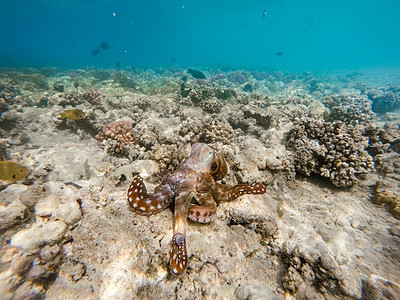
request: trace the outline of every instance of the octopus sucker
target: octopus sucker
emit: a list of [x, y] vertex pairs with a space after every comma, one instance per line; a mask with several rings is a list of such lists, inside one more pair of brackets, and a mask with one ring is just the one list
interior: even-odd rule
[[231, 201], [244, 194], [263, 194], [266, 190], [262, 183], [229, 185], [216, 182], [225, 177], [228, 171], [227, 163], [219, 153], [204, 143], [197, 143], [192, 146], [191, 154], [178, 166], [174, 173], [163, 169], [159, 174], [162, 179], [161, 184], [157, 186], [152, 194], [148, 194], [142, 177], [138, 175], [134, 178], [127, 192], [128, 205], [134, 210], [142, 214], [149, 214], [159, 212], [174, 202], [174, 228], [170, 258], [170, 273], [178, 277], [186, 271], [188, 260], [186, 238], [187, 219], [200, 223], [209, 223], [215, 220], [217, 204], [224, 202]]

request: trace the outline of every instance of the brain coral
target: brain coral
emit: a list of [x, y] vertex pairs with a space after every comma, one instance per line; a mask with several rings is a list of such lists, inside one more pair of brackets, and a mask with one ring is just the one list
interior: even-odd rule
[[294, 164], [297, 172], [308, 176], [312, 173], [318, 174], [329, 179], [336, 187], [348, 187], [353, 185], [361, 179], [374, 167], [372, 158], [365, 149], [368, 147], [368, 139], [362, 136], [360, 132], [354, 127], [340, 122], [328, 122], [311, 118], [296, 118], [288, 136], [288, 148], [293, 151]]
[[105, 147], [106, 152], [113, 154], [116, 153], [120, 153], [125, 152], [127, 147], [132, 144], [134, 140], [133, 133], [132, 124], [129, 122], [121, 120], [105, 125], [101, 131], [96, 135], [96, 139], [103, 143]]

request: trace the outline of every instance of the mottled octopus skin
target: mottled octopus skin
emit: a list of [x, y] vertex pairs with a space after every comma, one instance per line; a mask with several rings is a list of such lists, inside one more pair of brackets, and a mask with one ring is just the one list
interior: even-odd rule
[[153, 194], [148, 194], [141, 175], [136, 176], [128, 189], [127, 198], [129, 204], [132, 209], [143, 214], [149, 214], [159, 212], [174, 202], [174, 234], [172, 240], [172, 245], [170, 263], [170, 271], [173, 275], [180, 276], [186, 269], [188, 261], [186, 243], [186, 236], [187, 218], [195, 222], [204, 223], [210, 223], [215, 219], [217, 203], [231, 201], [244, 194], [261, 194], [265, 193], [265, 189], [264, 185], [260, 183], [232, 185], [216, 183], [227, 175], [228, 167], [225, 161], [219, 153], [207, 145], [202, 143], [196, 143], [193, 146], [189, 157], [185, 159], [173, 173], [163, 170], [160, 175], [162, 178], [162, 183], [156, 187]]

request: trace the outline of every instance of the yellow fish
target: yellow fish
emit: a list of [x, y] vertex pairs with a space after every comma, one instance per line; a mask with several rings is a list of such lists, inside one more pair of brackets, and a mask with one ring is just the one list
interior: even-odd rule
[[83, 111], [79, 109], [72, 109], [70, 110], [66, 110], [62, 113], [60, 113], [60, 117], [63, 119], [78, 120], [85, 118], [85, 115]]
[[13, 182], [24, 179], [28, 174], [30, 170], [26, 167], [14, 162], [10, 161], [0, 161], [0, 180]]

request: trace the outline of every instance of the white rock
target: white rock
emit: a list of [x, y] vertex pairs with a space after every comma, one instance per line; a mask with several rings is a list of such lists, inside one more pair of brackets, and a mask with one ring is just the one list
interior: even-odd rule
[[124, 175], [127, 181], [129, 182], [134, 178], [133, 174], [139, 174], [143, 177], [141, 178], [146, 178], [158, 172], [159, 171], [159, 167], [157, 163], [151, 160], [137, 160], [132, 163], [131, 164], [119, 167], [113, 174], [113, 178], [118, 181], [120, 180], [122, 175]]
[[63, 221], [67, 224], [70, 225], [74, 224], [78, 221], [79, 221], [82, 216], [79, 206], [80, 205], [76, 202], [72, 202], [68, 203], [62, 204], [54, 211], [53, 216], [55, 219], [59, 219]]
[[35, 207], [35, 214], [38, 216], [42, 217], [51, 216], [53, 212], [57, 209], [61, 202], [60, 197], [56, 195], [51, 195], [46, 197], [39, 200]]
[[2, 230], [10, 227], [16, 223], [17, 223], [25, 219], [29, 215], [28, 212], [27, 207], [18, 199], [17, 199], [12, 202], [6, 206], [4, 206], [0, 205], [0, 230]]
[[67, 226], [64, 222], [60, 221], [50, 221], [45, 224], [35, 224], [30, 228], [24, 229], [18, 232], [11, 237], [10, 244], [13, 246], [15, 246], [27, 251], [31, 251], [38, 250], [41, 244], [47, 243], [49, 244], [57, 242], [61, 239], [67, 230]]
[[267, 152], [267, 148], [257, 139], [252, 138], [244, 141], [244, 149], [243, 147], [242, 153], [249, 159], [256, 163], [259, 169], [265, 169], [266, 165], [266, 161], [268, 153]]
[[17, 199], [19, 200], [20, 199], [20, 195], [28, 190], [28, 187], [22, 184], [13, 184], [9, 186], [4, 190], [0, 192], [0, 204], [9, 203], [10, 203]]

